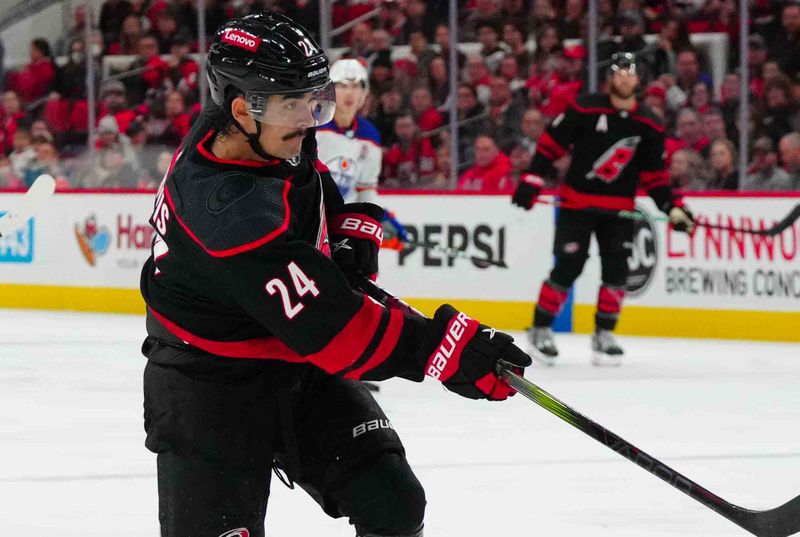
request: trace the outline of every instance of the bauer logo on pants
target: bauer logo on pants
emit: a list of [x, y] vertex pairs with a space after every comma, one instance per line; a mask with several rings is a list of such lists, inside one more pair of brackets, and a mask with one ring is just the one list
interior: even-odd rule
[[642, 294], [649, 285], [654, 275], [658, 260], [657, 236], [655, 228], [648, 214], [638, 205], [635, 212], [645, 215], [646, 219], [634, 220], [634, 229], [628, 261], [629, 271], [626, 283], [626, 289], [629, 296], [636, 296]]

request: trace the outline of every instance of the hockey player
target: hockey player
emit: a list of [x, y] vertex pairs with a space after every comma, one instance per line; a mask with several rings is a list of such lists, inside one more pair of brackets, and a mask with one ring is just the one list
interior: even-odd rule
[[[494, 373], [500, 357], [523, 369], [531, 359], [513, 345], [511, 337], [484, 326], [444, 304], [429, 321], [381, 305], [353, 289], [353, 284], [376, 272], [382, 208], [368, 203], [345, 204], [324, 165], [316, 159], [312, 127], [328, 122], [333, 115], [334, 99], [326, 56], [306, 30], [280, 14], [264, 13], [227, 21], [213, 36], [206, 64], [211, 100], [176, 154], [157, 195], [151, 222], [156, 231], [151, 256], [142, 269], [141, 290], [147, 305], [147, 335], [142, 350], [148, 360], [144, 374], [146, 447], [157, 454], [159, 517], [162, 537], [263, 536], [271, 469], [302, 486], [331, 517], [348, 516], [359, 536], [422, 536], [425, 493], [407, 463], [400, 437], [359, 379], [380, 380], [398, 376], [417, 382], [431, 375], [465, 398], [503, 400], [512, 392]], [[330, 242], [347, 244], [332, 252]]]
[[382, 161], [382, 153], [380, 135], [376, 127], [368, 120], [357, 113], [363, 106], [369, 91], [367, 71], [359, 61], [354, 59], [342, 59], [333, 63], [330, 70], [330, 77], [336, 88], [336, 107], [333, 120], [317, 129], [318, 157], [328, 168], [345, 202], [375, 202], [377, 198], [377, 187]]
[[554, 243], [555, 264], [547, 280], [543, 282], [528, 335], [534, 356], [551, 365], [558, 354], [550, 327], [563, 306], [569, 289], [582, 271], [587, 256], [592, 232], [596, 236], [600, 251], [602, 274], [592, 339], [593, 361], [596, 365], [619, 365], [623, 351], [612, 334], [622, 307], [628, 270], [627, 260], [633, 233], [633, 221], [614, 216], [614, 211], [633, 209], [637, 187], [646, 189], [659, 209], [667, 213], [675, 230], [691, 233], [694, 223], [692, 215], [678, 195], [669, 187], [663, 161], [664, 143], [664, 127], [656, 115], [637, 101], [635, 92], [639, 82], [635, 57], [629, 53], [614, 54], [607, 75], [608, 94], [588, 94], [580, 97], [552, 122], [539, 141], [527, 173], [522, 176], [512, 199], [514, 204], [529, 210], [533, 207], [543, 187], [543, 177], [550, 171], [553, 161], [565, 155], [572, 147], [572, 159], [560, 192], [562, 208], [558, 213]]

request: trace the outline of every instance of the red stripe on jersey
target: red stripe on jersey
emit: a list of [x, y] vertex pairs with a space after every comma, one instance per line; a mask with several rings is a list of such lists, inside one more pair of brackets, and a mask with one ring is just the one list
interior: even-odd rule
[[573, 108], [582, 113], [591, 114], [614, 114], [618, 111], [612, 108], [592, 107], [583, 107], [577, 104], [577, 102], [572, 102], [571, 105]]
[[288, 198], [288, 194], [291, 187], [291, 177], [287, 177], [285, 181], [283, 192], [283, 200], [285, 211], [284, 220], [280, 226], [263, 237], [249, 243], [223, 250], [213, 250], [206, 247], [184, 222], [180, 217], [175, 210], [175, 206], [168, 188], [164, 189], [166, 199], [170, 207], [172, 214], [184, 230], [205, 252], [214, 257], [229, 257], [247, 251], [251, 250], [266, 244], [286, 231], [288, 228], [290, 220], [290, 208]]
[[638, 115], [632, 115], [631, 118], [638, 121], [643, 123], [649, 126], [661, 134], [665, 131], [665, 127], [648, 118], [643, 117]]
[[649, 189], [668, 184], [668, 173], [664, 170], [658, 170], [656, 171], [646, 171], [640, 172], [639, 177], [642, 188]]
[[341, 331], [320, 351], [306, 357], [308, 361], [328, 372], [334, 374], [350, 366], [362, 355], [369, 344], [379, 324], [384, 308], [370, 299], [365, 294], [362, 306]]
[[563, 206], [568, 209], [578, 209], [590, 207], [595, 207], [614, 210], [634, 210], [634, 197], [610, 196], [583, 193], [577, 191], [566, 185], [561, 185], [559, 194], [564, 203]]
[[[542, 134], [537, 142], [537, 151], [539, 151], [545, 156], [552, 159], [556, 159], [561, 157], [568, 153], [566, 149], [553, 139], [549, 133], [545, 132]], [[545, 153], [551, 153], [549, 155]]]
[[318, 159], [316, 159], [314, 164], [315, 168], [316, 171], [321, 172], [328, 172], [330, 171], [328, 167], [321, 161]]
[[386, 361], [394, 349], [400, 336], [404, 322], [404, 317], [401, 311], [397, 309], [390, 309], [390, 320], [379, 345], [363, 366], [345, 375], [345, 378], [358, 380], [366, 373], [376, 368]]
[[190, 345], [215, 355], [231, 358], [266, 358], [279, 359], [291, 362], [302, 362], [307, 360], [290, 349], [275, 336], [230, 342], [211, 340], [196, 335], [182, 328], [154, 310], [151, 306], [147, 308], [164, 327], [176, 337]]

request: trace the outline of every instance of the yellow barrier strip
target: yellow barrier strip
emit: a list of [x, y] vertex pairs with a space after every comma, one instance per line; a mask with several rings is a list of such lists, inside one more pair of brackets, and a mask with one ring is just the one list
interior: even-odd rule
[[[800, 342], [800, 312], [780, 312], [705, 310], [625, 306], [617, 332], [624, 335], [703, 338], [742, 339]], [[34, 285], [0, 284], [0, 308], [15, 308], [84, 311], [143, 314], [144, 303], [138, 290], [117, 288], [94, 288]], [[507, 302], [480, 300], [459, 300], [412, 298], [407, 302], [430, 317], [439, 305], [446, 302], [489, 325], [508, 330], [521, 330], [530, 325], [534, 305], [529, 302]], [[594, 330], [594, 305], [576, 304], [574, 308], [573, 327], [575, 332], [588, 333]]]

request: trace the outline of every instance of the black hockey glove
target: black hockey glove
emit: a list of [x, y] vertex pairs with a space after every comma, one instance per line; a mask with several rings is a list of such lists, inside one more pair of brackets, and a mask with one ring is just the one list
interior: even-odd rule
[[527, 210], [532, 209], [544, 186], [544, 182], [542, 178], [536, 175], [528, 173], [523, 173], [520, 177], [518, 185], [512, 197], [512, 203]]
[[513, 344], [513, 338], [466, 316], [448, 304], [439, 307], [431, 321], [421, 349], [426, 375], [439, 379], [447, 389], [469, 399], [503, 400], [516, 392], [498, 378], [495, 367], [500, 358], [516, 366], [514, 370], [521, 374], [524, 367], [531, 365], [531, 358]]
[[695, 223], [693, 215], [688, 207], [675, 205], [668, 212], [670, 222], [676, 231], [689, 234], [693, 233], [695, 227]]
[[378, 255], [383, 236], [381, 221], [385, 210], [381, 207], [371, 203], [350, 203], [338, 207], [330, 222], [331, 249], [331, 256], [334, 261], [344, 273], [352, 285], [356, 285], [363, 276], [375, 280], [378, 270]]

